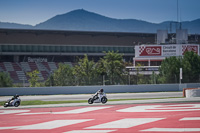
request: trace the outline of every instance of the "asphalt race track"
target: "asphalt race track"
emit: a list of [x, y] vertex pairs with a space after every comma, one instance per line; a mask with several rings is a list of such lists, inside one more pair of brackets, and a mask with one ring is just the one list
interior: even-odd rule
[[167, 133], [175, 133], [179, 132], [190, 133], [200, 133], [200, 102], [188, 102], [186, 103], [165, 103], [143, 104], [102, 105], [96, 104], [86, 106], [68, 107], [46, 108], [30, 108], [22, 109], [14, 108], [0, 109], [0, 132], [3, 133], [45, 133]]
[[[109, 99], [133, 99], [150, 98], [160, 98], [177, 97], [181, 97], [183, 96], [183, 92], [152, 92], [150, 93], [115, 93], [111, 94], [107, 93], [108, 100]], [[20, 96], [20, 97], [22, 100], [23, 101], [37, 100], [48, 101], [63, 101], [69, 100], [67, 101], [74, 100], [86, 100], [90, 98], [92, 94], [76, 94], [72, 95], [68, 94], [70, 95], [38, 95], [24, 96]], [[5, 101], [13, 96], [1, 96], [0, 99], [0, 101]]]

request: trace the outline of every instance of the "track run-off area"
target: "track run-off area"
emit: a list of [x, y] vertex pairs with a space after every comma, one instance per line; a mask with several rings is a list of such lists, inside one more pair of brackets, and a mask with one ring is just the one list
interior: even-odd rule
[[200, 132], [200, 102], [189, 102], [185, 103], [164, 103], [142, 104], [131, 104], [113, 105], [109, 105], [95, 104], [86, 106], [66, 107], [37, 108], [27, 108], [23, 109], [15, 108], [8, 108], [0, 110], [0, 133], [39, 133], [104, 133], [164, 133], [166, 132], [171, 133], [175, 133], [180, 132], [189, 133], [193, 132], [198, 133]]

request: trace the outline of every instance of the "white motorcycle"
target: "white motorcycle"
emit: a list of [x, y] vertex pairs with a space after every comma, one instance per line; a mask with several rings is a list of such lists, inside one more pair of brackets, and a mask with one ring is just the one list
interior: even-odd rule
[[15, 96], [12, 97], [14, 98], [7, 100], [8, 101], [4, 103], [4, 107], [13, 106], [18, 107], [20, 105], [21, 101], [21, 98], [20, 100], [19, 95], [15, 95]]
[[89, 104], [97, 103], [101, 103], [105, 104], [107, 101], [108, 100], [106, 95], [104, 92], [103, 95], [97, 94], [99, 95], [92, 95], [92, 98], [89, 98], [88, 101]]

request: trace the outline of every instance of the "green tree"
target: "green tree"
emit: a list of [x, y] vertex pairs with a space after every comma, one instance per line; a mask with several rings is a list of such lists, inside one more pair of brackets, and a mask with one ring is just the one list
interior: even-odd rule
[[40, 86], [39, 79], [39, 75], [38, 77], [39, 71], [37, 70], [35, 70], [31, 72], [27, 72], [27, 75], [31, 78], [28, 80], [30, 84], [30, 87], [36, 87]]
[[59, 65], [58, 69], [54, 72], [53, 77], [51, 76], [50, 75], [49, 82], [51, 82], [51, 85], [62, 86], [73, 86], [74, 84], [74, 78], [72, 66], [71, 68], [70, 66], [65, 64], [59, 63]]
[[180, 68], [182, 68], [183, 73], [183, 77], [182, 82], [188, 83], [193, 82], [199, 82], [200, 80], [200, 56], [199, 56], [195, 53], [191, 51], [192, 52], [186, 52], [182, 58], [180, 57], [171, 57], [167, 58], [163, 61], [159, 70], [159, 80], [158, 78], [159, 83], [177, 83], [179, 82], [180, 74]]
[[4, 72], [0, 72], [0, 87], [12, 87], [12, 79], [11, 79], [9, 74]]
[[153, 71], [151, 76], [150, 77], [150, 83], [152, 84], [156, 84], [157, 83], [158, 75]]
[[161, 66], [159, 69], [159, 80], [158, 78], [159, 83], [177, 83], [179, 80], [180, 69], [182, 66], [182, 59], [179, 57], [171, 56], [173, 57], [166, 58], [166, 59], [162, 61]]
[[149, 79], [148, 78], [147, 76], [143, 76], [145, 75], [141, 73], [142, 69], [142, 66], [139, 62], [136, 67], [136, 84], [147, 84]]
[[96, 65], [94, 61], [90, 61], [88, 60], [88, 56], [86, 55], [85, 54], [83, 59], [79, 59], [78, 66], [77, 64], [74, 68], [74, 74], [77, 80], [79, 85], [90, 85], [94, 83], [92, 81], [95, 79], [96, 75]]
[[200, 55], [199, 57], [196, 53], [192, 52], [186, 52], [184, 56], [182, 61], [183, 71], [183, 82], [189, 82], [187, 83], [194, 82], [199, 82], [200, 80]]
[[48, 78], [45, 82], [45, 86], [55, 86], [54, 81], [54, 77], [52, 73], [51, 72]]
[[105, 85], [107, 81], [106, 78], [107, 76], [105, 64], [106, 64], [105, 60], [103, 58], [99, 58], [101, 59], [96, 63], [96, 69], [97, 79], [99, 82], [98, 83], [102, 85]]
[[116, 84], [121, 83], [119, 82], [123, 80], [123, 76], [122, 76], [124, 72], [125, 68], [125, 66], [123, 60], [123, 56], [117, 52], [111, 51], [107, 52], [107, 53], [105, 52], [106, 55], [102, 58], [104, 59], [103, 63], [104, 61], [105, 70], [107, 75], [110, 80], [110, 84]]

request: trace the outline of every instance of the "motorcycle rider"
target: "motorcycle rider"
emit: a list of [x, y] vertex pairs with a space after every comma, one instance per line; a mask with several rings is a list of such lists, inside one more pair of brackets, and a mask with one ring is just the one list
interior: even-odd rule
[[102, 88], [96, 92], [94, 98], [95, 99], [101, 98], [100, 99], [103, 97], [104, 93], [104, 92], [103, 88]]
[[12, 100], [16, 99], [20, 96], [17, 94], [13, 96], [11, 100]]

